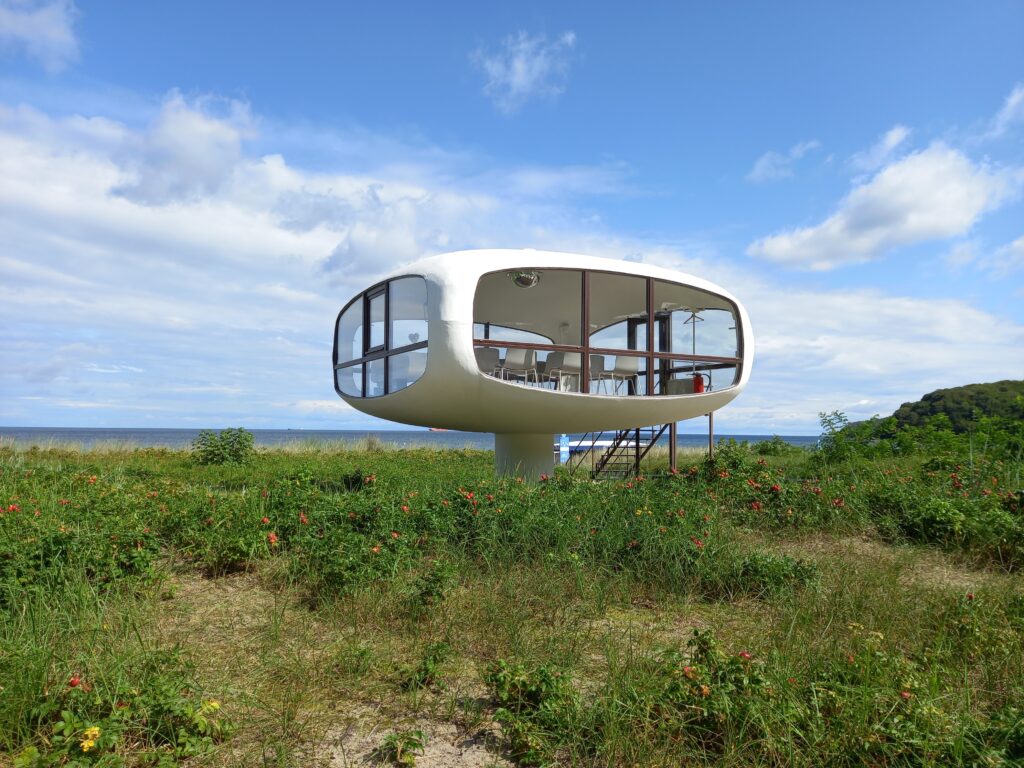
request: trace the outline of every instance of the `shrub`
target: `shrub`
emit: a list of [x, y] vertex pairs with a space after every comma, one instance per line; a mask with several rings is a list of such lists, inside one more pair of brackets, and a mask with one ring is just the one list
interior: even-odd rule
[[192, 447], [192, 454], [195, 461], [203, 465], [242, 464], [251, 460], [255, 453], [254, 444], [254, 437], [251, 432], [243, 428], [229, 428], [216, 433], [210, 430], [203, 430], [193, 442]]

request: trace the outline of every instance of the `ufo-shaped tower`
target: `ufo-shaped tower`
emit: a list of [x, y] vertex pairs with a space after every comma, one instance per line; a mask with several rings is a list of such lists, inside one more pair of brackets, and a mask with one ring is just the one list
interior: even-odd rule
[[348, 403], [363, 412], [389, 420], [420, 426], [495, 433], [497, 471], [534, 478], [553, 469], [553, 434], [629, 428], [680, 421], [713, 412], [738, 396], [749, 378], [754, 346], [746, 311], [727, 291], [701, 278], [646, 264], [527, 249], [465, 251], [445, 254], [407, 266], [352, 298], [337, 316], [333, 354], [335, 390]]

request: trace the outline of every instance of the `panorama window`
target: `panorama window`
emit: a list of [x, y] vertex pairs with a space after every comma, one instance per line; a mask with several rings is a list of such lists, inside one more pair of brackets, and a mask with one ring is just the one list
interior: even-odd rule
[[621, 396], [697, 394], [732, 387], [738, 379], [742, 363], [738, 318], [735, 306], [725, 298], [694, 287], [645, 277], [599, 271], [533, 268], [489, 273], [480, 279], [474, 301], [474, 343], [480, 372], [511, 383], [554, 390]]
[[334, 357], [336, 391], [349, 397], [375, 397], [399, 391], [411, 385], [422, 376], [426, 366], [426, 351], [428, 336], [426, 282], [422, 277], [413, 276], [394, 279], [370, 289], [352, 300], [340, 314], [336, 326]]

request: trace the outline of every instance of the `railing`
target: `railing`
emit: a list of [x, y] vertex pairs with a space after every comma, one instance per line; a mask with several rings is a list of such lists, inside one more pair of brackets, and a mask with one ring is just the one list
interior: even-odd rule
[[[591, 476], [596, 477], [604, 473], [628, 474], [638, 475], [642, 461], [668, 428], [670, 424], [664, 424], [648, 427], [642, 427], [613, 431], [588, 432], [577, 443], [576, 454], [570, 453], [566, 466], [570, 474], [574, 474], [589, 456], [591, 467]], [[598, 458], [596, 454], [599, 443], [606, 439], [604, 435], [612, 435], [611, 443]], [[589, 446], [584, 449], [583, 445], [589, 441]]]
[[[742, 364], [742, 358], [705, 355], [694, 355], [589, 347], [589, 357], [584, 357], [580, 347], [475, 339], [478, 367], [483, 373], [511, 383], [555, 391], [610, 395], [634, 396], [688, 394], [714, 390], [719, 391], [735, 385]], [[533, 351], [532, 357], [525, 357], [520, 353], [515, 364], [509, 364], [510, 352], [518, 350]], [[574, 356], [574, 365], [551, 365], [552, 360], [561, 359], [562, 354]], [[698, 376], [705, 384], [703, 388], [687, 389], [687, 383], [692, 381]], [[623, 364], [623, 359], [636, 361], [633, 365]]]

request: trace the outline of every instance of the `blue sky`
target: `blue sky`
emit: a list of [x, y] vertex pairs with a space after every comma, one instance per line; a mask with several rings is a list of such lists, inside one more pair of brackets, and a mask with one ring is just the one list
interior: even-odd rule
[[706, 277], [733, 290], [750, 311], [759, 350], [749, 388], [715, 420], [721, 432], [814, 433], [819, 411], [844, 410], [852, 419], [886, 412], [937, 387], [1024, 376], [1024, 9], [1020, 2], [822, 4], [432, 4], [112, 3], [0, 0], [0, 425], [359, 428], [387, 426], [347, 407], [332, 392], [330, 365], [331, 327], [338, 308], [365, 284], [401, 263], [446, 250], [479, 247], [553, 248], [662, 264]]

